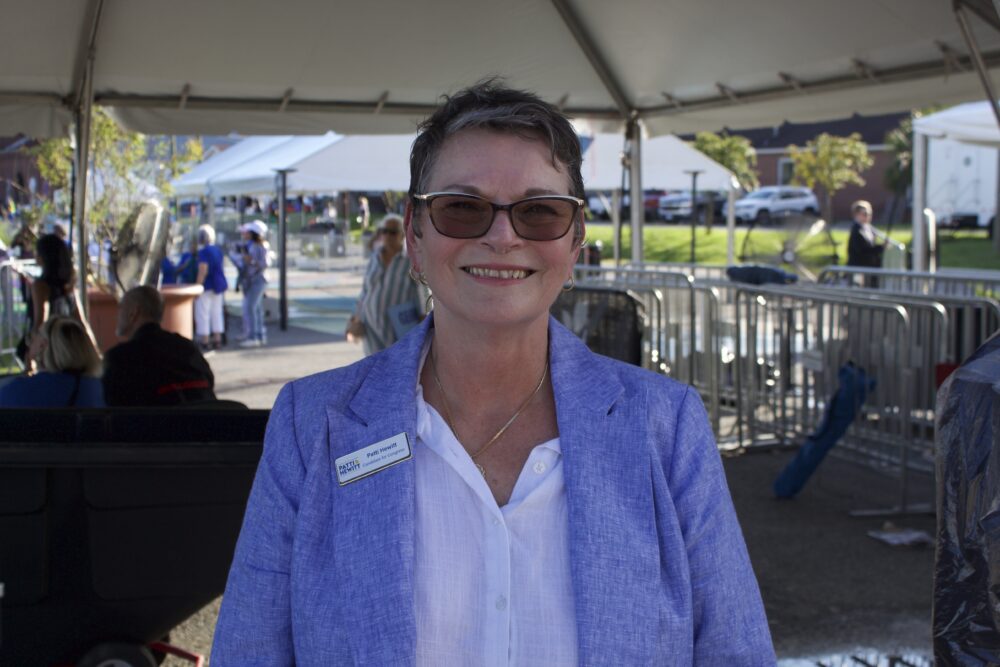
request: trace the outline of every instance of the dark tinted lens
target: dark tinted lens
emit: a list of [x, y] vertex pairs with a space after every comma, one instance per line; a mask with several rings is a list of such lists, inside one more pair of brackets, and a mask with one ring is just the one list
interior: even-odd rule
[[573, 221], [577, 208], [576, 204], [569, 200], [554, 198], [539, 198], [523, 201], [517, 204], [512, 211], [514, 220], [515, 229], [519, 235], [526, 239], [539, 240], [551, 240], [562, 237], [568, 230]]
[[430, 216], [433, 225], [441, 234], [456, 238], [473, 238], [483, 235], [488, 228], [492, 219], [493, 210], [491, 205], [487, 202], [472, 196], [452, 195], [445, 195], [434, 198], [430, 204]]

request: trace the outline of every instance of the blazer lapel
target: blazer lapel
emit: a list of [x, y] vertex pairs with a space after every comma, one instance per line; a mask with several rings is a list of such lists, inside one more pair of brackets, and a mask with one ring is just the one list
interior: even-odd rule
[[416, 444], [415, 426], [416, 418], [415, 391], [420, 353], [432, 318], [427, 318], [421, 327], [376, 358], [360, 385], [345, 414], [332, 407], [327, 410], [330, 423], [330, 460], [332, 521], [336, 523], [336, 544], [331, 545], [336, 569], [338, 604], [347, 627], [354, 628], [352, 650], [357, 664], [413, 664], [415, 657], [415, 625], [413, 603], [414, 521], [414, 479], [412, 458], [343, 486], [338, 483], [334, 462], [337, 458], [404, 432], [412, 452]]
[[650, 649], [660, 624], [655, 598], [660, 593], [651, 583], [660, 579], [659, 552], [653, 507], [650, 454], [646, 441], [646, 420], [642, 406], [628, 404], [620, 400], [625, 389], [614, 373], [595, 373], [594, 364], [605, 365], [577, 338], [553, 319], [550, 324], [550, 353], [552, 378], [563, 457], [569, 519], [571, 573], [574, 589], [580, 664], [650, 664]]

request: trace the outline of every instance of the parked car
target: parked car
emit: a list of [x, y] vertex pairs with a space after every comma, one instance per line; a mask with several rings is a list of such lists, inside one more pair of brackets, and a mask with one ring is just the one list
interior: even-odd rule
[[[691, 191], [681, 191], [661, 196], [659, 200], [658, 209], [658, 218], [668, 221], [691, 220], [692, 204]], [[697, 195], [697, 220], [703, 220], [705, 212], [709, 204], [709, 198], [711, 194], [714, 218], [719, 221], [723, 216], [723, 207], [727, 196], [723, 193], [698, 190]]]
[[769, 224], [774, 218], [781, 217], [790, 213], [818, 214], [819, 204], [817, 198], [813, 192], [807, 188], [794, 186], [767, 186], [752, 192], [735, 202], [735, 218], [740, 221], [754, 221], [760, 224]]
[[[643, 200], [645, 220], [650, 221], [658, 218], [658, 207], [660, 197], [666, 193], [661, 189], [644, 190]], [[610, 219], [610, 214], [605, 208], [603, 203], [599, 197], [590, 193], [587, 198], [587, 206], [595, 219]], [[630, 195], [626, 192], [622, 199], [622, 219], [627, 221], [630, 217]]]

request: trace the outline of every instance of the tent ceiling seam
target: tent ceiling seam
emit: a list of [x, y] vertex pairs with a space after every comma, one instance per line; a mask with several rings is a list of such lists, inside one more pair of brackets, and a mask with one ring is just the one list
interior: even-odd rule
[[576, 14], [569, 5], [569, 0], [551, 0], [562, 20], [578, 44], [615, 103], [622, 119], [627, 119], [634, 114], [634, 106], [629, 101], [621, 85], [612, 73], [603, 56], [586, 30]]

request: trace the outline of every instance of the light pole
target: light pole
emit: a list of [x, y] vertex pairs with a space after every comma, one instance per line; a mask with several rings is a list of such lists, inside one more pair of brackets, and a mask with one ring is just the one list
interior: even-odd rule
[[684, 173], [690, 174], [692, 178], [691, 197], [691, 207], [690, 228], [691, 232], [690, 243], [690, 263], [694, 266], [696, 259], [696, 242], [695, 238], [697, 219], [697, 179], [699, 174], [705, 172], [702, 170], [685, 170]]
[[281, 331], [286, 331], [288, 327], [287, 273], [287, 227], [286, 210], [287, 188], [287, 175], [296, 170], [292, 169], [276, 169], [278, 177], [279, 212], [279, 236], [280, 240], [279, 263], [279, 309], [280, 315], [279, 324]]

